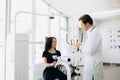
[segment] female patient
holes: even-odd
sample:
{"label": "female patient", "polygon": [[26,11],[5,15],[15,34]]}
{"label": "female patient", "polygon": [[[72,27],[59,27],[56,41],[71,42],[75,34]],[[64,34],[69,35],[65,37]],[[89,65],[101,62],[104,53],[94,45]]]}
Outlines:
{"label": "female patient", "polygon": [[46,67],[43,73],[44,80],[53,80],[57,78],[57,79],[62,80],[67,80],[67,76],[59,70],[58,69],[54,67],[57,61],[57,57],[60,57],[61,55],[60,51],[56,50],[56,46],[57,42],[55,37],[50,37],[46,39],[45,49],[42,56],[44,61],[45,67]]}

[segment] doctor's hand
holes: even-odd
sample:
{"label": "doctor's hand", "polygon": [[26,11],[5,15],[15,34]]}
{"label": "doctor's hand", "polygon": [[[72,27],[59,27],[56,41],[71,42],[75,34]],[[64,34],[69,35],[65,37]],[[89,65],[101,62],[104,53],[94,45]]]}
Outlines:
{"label": "doctor's hand", "polygon": [[83,43],[77,42],[76,44],[76,48],[79,49],[82,44]]}

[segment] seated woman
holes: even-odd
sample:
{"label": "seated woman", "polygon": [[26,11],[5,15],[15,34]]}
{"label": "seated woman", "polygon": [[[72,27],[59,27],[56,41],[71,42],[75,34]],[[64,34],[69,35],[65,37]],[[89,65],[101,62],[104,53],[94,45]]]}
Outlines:
{"label": "seated woman", "polygon": [[50,37],[46,39],[45,49],[42,56],[44,60],[45,67],[46,67],[43,73],[44,80],[55,80],[56,78],[60,80],[67,80],[67,76],[62,72],[58,69],[54,67],[56,63],[57,62],[56,57],[60,57],[61,55],[60,51],[56,50],[56,46],[57,42],[55,37]]}

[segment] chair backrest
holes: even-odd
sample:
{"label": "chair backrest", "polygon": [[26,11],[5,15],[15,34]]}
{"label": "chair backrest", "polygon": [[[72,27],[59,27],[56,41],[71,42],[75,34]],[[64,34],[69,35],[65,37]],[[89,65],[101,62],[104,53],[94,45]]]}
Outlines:
{"label": "chair backrest", "polygon": [[44,64],[42,63],[38,63],[40,64],[35,64],[34,67],[34,75],[33,73],[34,78],[33,76],[34,80],[40,80],[38,79],[43,80],[42,76],[43,78],[43,72],[45,68]]}

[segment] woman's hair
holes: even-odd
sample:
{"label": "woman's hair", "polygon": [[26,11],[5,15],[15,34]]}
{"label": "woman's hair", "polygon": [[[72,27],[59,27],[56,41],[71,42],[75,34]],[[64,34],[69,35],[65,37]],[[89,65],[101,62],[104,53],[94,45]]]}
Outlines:
{"label": "woman's hair", "polygon": [[49,50],[52,46],[52,43],[53,39],[57,39],[54,37],[46,37],[45,50],[45,51]]}

